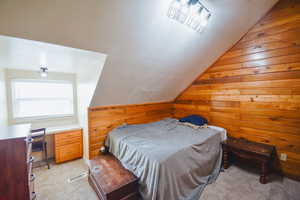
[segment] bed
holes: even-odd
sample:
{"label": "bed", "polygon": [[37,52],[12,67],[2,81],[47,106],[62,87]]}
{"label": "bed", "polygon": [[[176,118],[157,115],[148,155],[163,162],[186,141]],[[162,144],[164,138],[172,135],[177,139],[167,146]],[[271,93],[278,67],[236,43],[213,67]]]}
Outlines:
{"label": "bed", "polygon": [[144,200],[174,200],[181,199],[188,200],[199,199],[202,191],[207,184],[215,180],[220,170],[221,162],[221,153],[220,142],[226,138],[226,131],[221,128],[210,126],[206,128],[196,129],[185,125],[176,119],[168,118],[160,121],[146,124],[134,125],[124,125],[116,128],[110,132],[105,143],[111,153],[120,160],[123,166],[133,172],[140,180],[140,191],[141,195]]}

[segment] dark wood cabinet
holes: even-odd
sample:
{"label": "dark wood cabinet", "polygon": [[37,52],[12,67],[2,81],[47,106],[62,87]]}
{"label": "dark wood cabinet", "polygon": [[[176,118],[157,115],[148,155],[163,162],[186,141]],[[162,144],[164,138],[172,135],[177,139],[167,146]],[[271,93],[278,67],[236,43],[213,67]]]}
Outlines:
{"label": "dark wood cabinet", "polygon": [[30,124],[25,124],[23,125],[14,125],[12,126],[0,127],[0,200],[32,200],[36,198],[36,195],[34,191],[34,182],[35,176],[32,172],[32,164],[34,159],[31,155],[31,146],[32,141],[30,131]]}

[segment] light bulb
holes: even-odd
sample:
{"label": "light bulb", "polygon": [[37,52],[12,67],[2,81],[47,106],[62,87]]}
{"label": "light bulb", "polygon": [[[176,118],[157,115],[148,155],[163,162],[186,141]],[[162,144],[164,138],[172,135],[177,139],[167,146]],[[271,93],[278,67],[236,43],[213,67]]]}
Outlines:
{"label": "light bulb", "polygon": [[189,1],[190,0],[180,0],[180,3],[183,5],[187,5]]}
{"label": "light bulb", "polygon": [[187,6],[183,6],[180,10],[180,12],[177,18],[177,20],[181,23],[185,23],[188,17],[189,13],[189,8]]}
{"label": "light bulb", "polygon": [[41,71],[40,76],[44,78],[47,77],[47,73],[46,72],[42,72]]}
{"label": "light bulb", "polygon": [[198,3],[194,5],[193,4],[190,8],[190,11],[192,15],[198,14],[200,11],[199,11],[202,6]]}
{"label": "light bulb", "polygon": [[49,69],[46,67],[41,67],[40,70],[40,76],[44,78],[47,77],[48,73],[47,70]]}
{"label": "light bulb", "polygon": [[168,11],[167,16],[178,21],[179,22],[188,26],[196,31],[201,32],[203,31],[205,27],[208,23],[208,21],[211,15],[209,11],[204,7],[199,0],[198,1],[184,0],[173,0]]}
{"label": "light bulb", "polygon": [[169,9],[168,12],[167,16],[171,18],[172,19],[173,19],[177,16],[181,6],[179,1],[178,0],[174,0],[171,4]]}
{"label": "light bulb", "polygon": [[203,20],[207,20],[210,15],[210,14],[206,9],[202,9],[200,15],[201,19]]}

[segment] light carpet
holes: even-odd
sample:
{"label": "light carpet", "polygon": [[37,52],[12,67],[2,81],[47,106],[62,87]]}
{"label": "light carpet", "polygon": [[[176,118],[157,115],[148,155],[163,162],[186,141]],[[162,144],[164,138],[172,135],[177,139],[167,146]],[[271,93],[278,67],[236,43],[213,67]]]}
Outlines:
{"label": "light carpet", "polygon": [[[221,172],[216,182],[207,186],[201,196],[200,200],[300,200],[300,182],[289,179],[276,176],[273,175],[269,183],[264,185],[259,183],[259,175],[256,170],[244,166],[242,167],[233,165],[224,172]],[[86,177],[71,183],[68,182],[68,178],[77,176],[88,169],[83,160],[77,160],[61,164],[51,164],[51,169],[49,170],[45,167],[34,168],[34,172],[37,176],[35,184],[35,190],[37,193],[37,200],[98,200],[97,196],[89,185]]]}

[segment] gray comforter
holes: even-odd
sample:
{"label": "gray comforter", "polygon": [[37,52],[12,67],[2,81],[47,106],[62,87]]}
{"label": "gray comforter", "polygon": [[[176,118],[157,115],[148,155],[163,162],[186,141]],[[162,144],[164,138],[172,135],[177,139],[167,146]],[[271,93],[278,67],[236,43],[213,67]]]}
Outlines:
{"label": "gray comforter", "polygon": [[121,126],[113,130],[109,135],[105,145],[109,147],[109,151],[117,157],[126,168],[133,172],[136,176],[140,178],[140,192],[144,200],[156,200],[199,199],[201,193],[205,186],[216,178],[220,170],[221,156],[220,144],[221,140],[221,135],[219,131],[208,128],[199,129],[197,130],[179,123],[176,119],[167,118],[161,121],[147,124],[137,125],[129,125]]}

